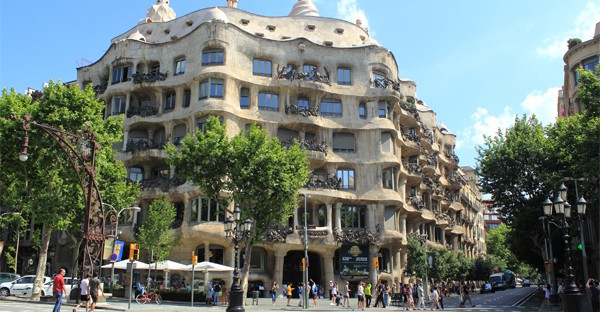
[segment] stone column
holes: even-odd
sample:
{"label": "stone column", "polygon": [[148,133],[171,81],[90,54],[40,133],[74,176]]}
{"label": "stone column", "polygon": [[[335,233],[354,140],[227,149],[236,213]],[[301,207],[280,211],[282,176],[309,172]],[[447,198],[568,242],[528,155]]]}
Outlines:
{"label": "stone column", "polygon": [[332,206],[331,204],[327,204],[326,207],[327,231],[330,233],[332,233]]}
{"label": "stone column", "polygon": [[400,230],[403,236],[402,241],[403,244],[407,243],[407,216],[408,215],[404,214],[400,216]]}
{"label": "stone column", "polygon": [[128,142],[128,137],[129,131],[124,131],[123,138],[122,152],[125,152],[127,148]]}
{"label": "stone column", "polygon": [[293,230],[296,231],[297,227],[299,223],[298,224],[299,207],[296,207],[295,211],[294,209],[293,226]]}
{"label": "stone column", "polygon": [[326,255],[322,255],[323,261],[324,272],[325,280],[321,281],[322,286],[327,288],[323,291],[325,297],[329,296],[329,280],[333,281],[335,277],[334,266],[334,262],[333,264],[334,258],[332,252],[330,252]]}
{"label": "stone column", "polygon": [[401,249],[400,252],[400,261],[402,264],[402,266],[406,266],[407,261],[408,257],[408,253],[407,249]]}
{"label": "stone column", "polygon": [[393,266],[395,274],[394,278],[398,278],[399,281],[402,281],[403,271],[406,264],[401,262],[401,257],[400,253],[402,249],[398,249],[398,251],[394,252],[392,257],[393,259],[394,266]]}
{"label": "stone column", "polygon": [[336,226],[334,226],[338,229],[340,229],[342,228],[341,223],[341,214],[342,204],[343,203],[339,202],[335,204],[336,206],[336,218],[335,222]]}
{"label": "stone column", "polygon": [[277,250],[275,253],[275,267],[273,279],[280,285],[280,289],[279,294],[281,294],[283,290],[282,288],[283,268],[283,264],[286,253],[287,255],[287,250]]}
{"label": "stone column", "polygon": [[377,205],[375,204],[370,204],[368,205],[367,206],[367,224],[366,224],[369,231],[374,232],[375,230],[376,223],[375,219],[375,215],[377,207]]}
{"label": "stone column", "polygon": [[[368,261],[369,265],[369,280],[371,281],[372,285],[377,285],[378,273],[375,269],[373,263],[373,259],[377,257],[378,257],[379,248],[376,246],[372,245],[370,246],[369,247],[369,252],[368,257],[369,257]],[[382,264],[383,263],[378,264],[381,266]]]}

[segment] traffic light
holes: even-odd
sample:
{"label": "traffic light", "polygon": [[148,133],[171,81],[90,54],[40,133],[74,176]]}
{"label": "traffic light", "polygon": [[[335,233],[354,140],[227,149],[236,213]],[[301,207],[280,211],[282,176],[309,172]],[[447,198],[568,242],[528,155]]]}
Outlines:
{"label": "traffic light", "polygon": [[140,259],[139,258],[140,244],[131,243],[130,246],[129,255],[129,260],[131,261]]}
{"label": "traffic light", "polygon": [[583,247],[584,246],[580,243],[577,245],[577,249],[581,251],[582,251]]}
{"label": "traffic light", "polygon": [[378,257],[374,257],[373,260],[373,266],[375,270],[379,270],[379,264]]}
{"label": "traffic light", "polygon": [[192,251],[192,263],[194,266],[198,264],[197,263],[198,257],[196,256],[194,251]]}
{"label": "traffic light", "polygon": [[306,269],[306,260],[307,259],[303,258],[301,260],[301,271],[305,271]]}

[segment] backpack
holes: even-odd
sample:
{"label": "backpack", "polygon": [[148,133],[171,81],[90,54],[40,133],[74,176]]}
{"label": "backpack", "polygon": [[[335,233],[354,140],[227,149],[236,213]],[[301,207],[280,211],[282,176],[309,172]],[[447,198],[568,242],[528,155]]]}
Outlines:
{"label": "backpack", "polygon": [[216,284],[213,289],[215,289],[213,290],[217,292],[221,291],[221,287],[220,284]]}

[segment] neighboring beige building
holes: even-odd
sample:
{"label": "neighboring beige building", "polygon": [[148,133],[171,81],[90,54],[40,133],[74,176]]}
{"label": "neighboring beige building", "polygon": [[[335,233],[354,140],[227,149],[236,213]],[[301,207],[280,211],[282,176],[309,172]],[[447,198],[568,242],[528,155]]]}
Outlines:
{"label": "neighboring beige building", "polygon": [[[170,259],[186,263],[191,263],[190,251],[195,251],[200,259],[234,266],[234,249],[225,235],[222,220],[229,214],[217,209],[217,204],[205,198],[197,188],[177,179],[175,168],[167,166],[164,146],[168,141],[177,144],[187,134],[202,131],[207,117],[219,116],[231,137],[255,123],[285,143],[292,139],[301,141],[310,158],[311,179],[301,193],[307,195],[310,277],[324,286],[331,280],[383,279],[398,282],[407,280],[403,273],[407,258],[407,237],[412,233],[427,233],[429,247],[446,247],[473,257],[484,251],[480,195],[476,187],[467,184],[454,153],[455,137],[444,125],[437,126],[436,114],[421,101],[416,100],[416,83],[398,77],[398,65],[392,53],[377,42],[360,25],[321,16],[312,1],[302,0],[295,4],[288,17],[265,17],[234,8],[238,1],[226,1],[230,6],[203,9],[176,19],[167,1],[159,1],[138,25],[113,39],[107,52],[95,63],[78,69],[78,85],[93,84],[100,99],[106,102],[106,117],[125,114],[123,143],[114,147],[119,150],[118,159],[125,163],[131,180],[140,182],[143,189],[140,200],[144,217],[149,202],[167,193],[178,209],[176,229],[182,233],[181,245],[173,246]],[[303,255],[303,215],[305,198],[300,196],[297,211],[287,224],[275,226],[265,237],[265,242],[253,248],[250,283],[268,285],[272,282],[301,281],[300,262]],[[124,237],[132,239],[132,226],[124,226]],[[379,258],[380,272],[373,270],[374,257]]]}
{"label": "neighboring beige building", "polygon": [[565,63],[564,70],[564,83],[562,88],[559,92],[557,108],[558,117],[568,117],[580,113],[584,108],[576,101],[577,93],[577,81],[578,77],[577,68],[583,67],[586,70],[591,70],[596,72],[600,56],[600,22],[596,24],[594,35],[592,39],[585,41],[570,48],[564,56],[563,59]]}

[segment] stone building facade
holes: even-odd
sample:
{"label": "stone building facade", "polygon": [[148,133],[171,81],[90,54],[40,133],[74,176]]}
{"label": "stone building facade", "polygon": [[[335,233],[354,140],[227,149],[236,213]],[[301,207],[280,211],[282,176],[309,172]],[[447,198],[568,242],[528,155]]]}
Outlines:
{"label": "stone building facade", "polygon": [[596,72],[600,57],[600,22],[596,24],[593,38],[571,47],[565,54],[563,58],[565,63],[564,70],[564,81],[562,89],[559,92],[557,107],[557,116],[562,117],[568,117],[580,113],[583,108],[576,100],[577,95],[578,77],[577,69],[581,67],[587,70],[591,70]]}
{"label": "stone building facade", "polygon": [[[225,236],[223,219],[231,214],[201,195],[199,189],[176,178],[176,168],[167,166],[164,145],[169,142],[177,145],[184,136],[202,130],[208,116],[218,116],[232,137],[255,122],[284,144],[295,138],[301,142],[309,157],[312,174],[298,201],[298,208],[287,224],[275,225],[252,253],[250,283],[268,285],[272,282],[301,281],[300,263],[303,256],[303,215],[307,211],[310,278],[325,286],[331,280],[383,279],[392,282],[406,281],[403,271],[407,260],[407,237],[412,233],[426,233],[428,247],[445,247],[475,257],[484,251],[482,214],[479,193],[469,187],[454,151],[456,137],[443,124],[438,126],[435,113],[416,97],[416,83],[398,77],[398,65],[392,53],[370,37],[368,31],[353,23],[319,16],[317,7],[310,1],[301,0],[293,7],[289,16],[267,17],[236,9],[237,1],[227,1],[228,6],[203,9],[175,19],[167,1],[160,1],[137,26],[113,39],[107,52],[95,63],[78,69],[78,85],[93,84],[99,98],[106,102],[106,117],[125,114],[123,143],[116,146],[119,160],[125,162],[131,181],[139,181],[143,189],[139,203],[145,211],[152,200],[166,193],[178,209],[178,221],[173,227],[183,235],[180,244],[172,247],[171,260],[191,263],[190,251],[195,251],[200,259],[234,266],[234,253],[231,242]],[[124,226],[124,236],[133,239],[131,227]],[[379,272],[373,268],[374,258],[378,258]],[[129,219],[143,221],[143,214]]]}

